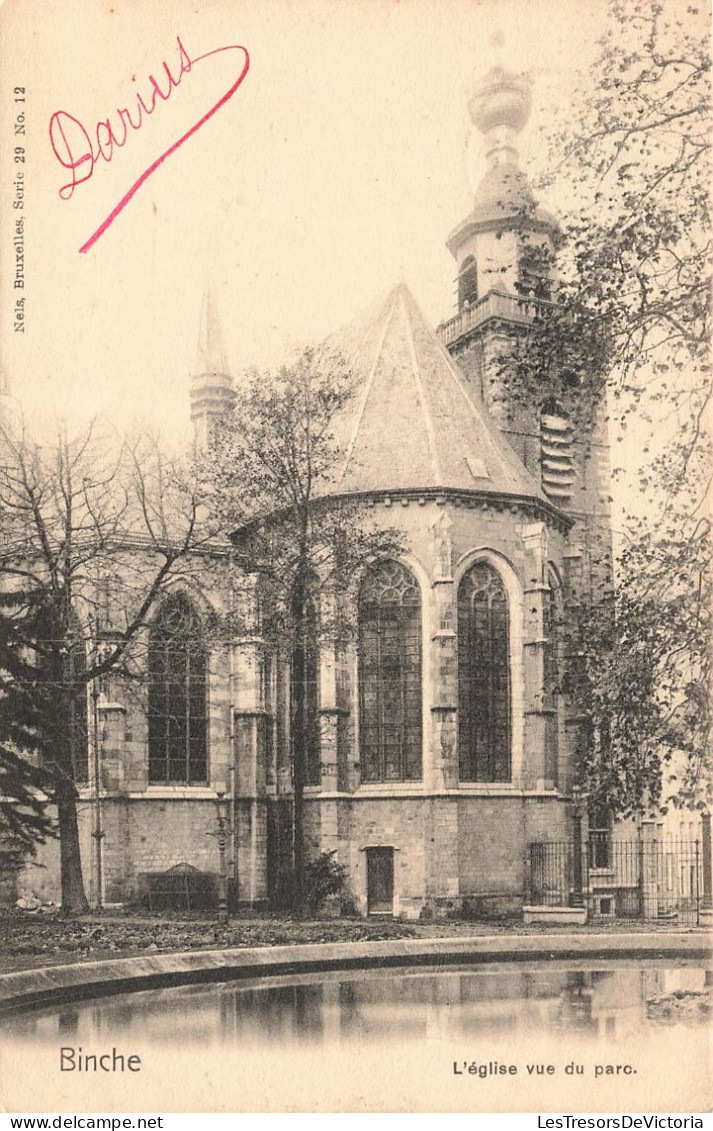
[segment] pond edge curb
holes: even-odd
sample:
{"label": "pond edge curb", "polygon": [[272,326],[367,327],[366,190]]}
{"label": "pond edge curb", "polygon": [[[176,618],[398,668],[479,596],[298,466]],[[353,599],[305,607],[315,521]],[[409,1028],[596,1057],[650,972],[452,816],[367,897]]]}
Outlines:
{"label": "pond edge curb", "polygon": [[314,943],[266,947],[174,952],[37,968],[0,975],[0,1014],[16,1013],[26,1009],[164,987],[328,971],[395,967],[442,966],[461,964],[582,959],[625,959],[708,958],[713,954],[712,937],[707,931],[691,930],[683,932],[615,934],[578,933],[383,940],[371,942]]}

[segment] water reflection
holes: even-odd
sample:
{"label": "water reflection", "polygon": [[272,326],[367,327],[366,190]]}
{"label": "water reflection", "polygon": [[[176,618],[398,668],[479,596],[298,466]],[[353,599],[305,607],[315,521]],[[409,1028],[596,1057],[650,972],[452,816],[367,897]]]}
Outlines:
{"label": "water reflection", "polygon": [[[624,1040],[653,1025],[650,1004],[666,997],[701,995],[711,986],[711,972],[693,964],[677,966],[602,965],[597,969],[575,969],[549,964],[542,966],[487,967],[390,972],[380,971],[268,979],[248,985],[234,982],[136,993],[25,1015],[10,1021],[9,1028],[15,1035],[34,1040],[71,1039],[72,1043],[90,1045],[103,1037],[115,1040],[131,1032],[131,1038],[185,1045],[263,1044],[316,1044],[327,1041],[356,1042],[385,1038],[409,1041],[542,1033],[583,1035],[592,1039]],[[691,1023],[690,1013],[672,1022]]]}

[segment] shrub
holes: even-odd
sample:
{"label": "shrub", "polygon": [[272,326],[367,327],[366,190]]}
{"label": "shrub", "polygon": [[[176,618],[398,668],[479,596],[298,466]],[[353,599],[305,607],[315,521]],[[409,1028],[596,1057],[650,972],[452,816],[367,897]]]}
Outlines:
{"label": "shrub", "polygon": [[344,889],[346,878],[346,868],[335,861],[336,850],[322,853],[308,864],[305,870],[305,898],[308,910],[313,915],[321,910],[329,896],[336,895]]}

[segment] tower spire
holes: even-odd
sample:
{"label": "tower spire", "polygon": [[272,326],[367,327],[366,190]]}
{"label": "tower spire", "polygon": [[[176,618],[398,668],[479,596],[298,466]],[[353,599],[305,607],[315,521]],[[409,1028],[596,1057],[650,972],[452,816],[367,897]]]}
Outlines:
{"label": "tower spire", "polygon": [[196,369],[196,374],[227,374],[228,368],[221,327],[218,315],[214,284],[211,279],[207,284],[202,298]]}
{"label": "tower spire", "polygon": [[509,165],[519,169],[519,157],[516,145],[516,136],[523,129],[529,118],[531,107],[531,94],[529,81],[526,76],[509,73],[500,66],[494,66],[474,90],[469,105],[471,120],[485,137],[485,152],[489,171],[503,165]]}
{"label": "tower spire", "polygon": [[[495,291],[499,296],[518,296],[522,293],[527,249],[537,246],[552,249],[557,226],[553,218],[536,203],[525,172],[519,162],[517,138],[528,122],[532,102],[530,78],[526,75],[512,73],[497,64],[476,84],[469,102],[470,116],[476,128],[483,135],[486,169],[477,187],[471,212],[450,234],[447,245],[458,265],[458,312],[468,307],[466,330],[474,328],[474,315],[469,309]],[[488,313],[481,304],[480,315]]]}
{"label": "tower spire", "polygon": [[211,280],[207,285],[202,299],[196,365],[190,380],[191,417],[194,428],[194,441],[197,447],[204,448],[209,446],[212,433],[218,420],[231,409],[235,397],[232,378],[229,372],[214,288]]}

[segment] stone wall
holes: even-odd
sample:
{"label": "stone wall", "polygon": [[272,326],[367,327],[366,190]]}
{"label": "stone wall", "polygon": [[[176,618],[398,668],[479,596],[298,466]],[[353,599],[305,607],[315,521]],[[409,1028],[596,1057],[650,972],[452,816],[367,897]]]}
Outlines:
{"label": "stone wall", "polygon": [[[401,530],[408,549],[402,556],[421,586],[422,602],[423,776],[419,782],[361,785],[359,772],[358,663],[355,644],[323,642],[320,697],[323,776],[321,787],[307,789],[305,819],[308,854],[335,850],[347,868],[355,904],[362,913],[367,909],[366,848],[381,846],[394,848],[394,912],[406,916],[450,914],[465,904],[509,909],[522,899],[524,855],[528,839],[565,835],[563,792],[568,782],[571,753],[562,742],[557,776],[546,768],[543,692],[543,615],[548,562],[564,573],[568,539],[561,526],[536,519],[528,508],[506,498],[419,496],[375,499],[372,511],[375,522]],[[262,904],[275,887],[275,850],[268,840],[278,828],[283,856],[285,818],[271,824],[267,808],[290,802],[285,665],[270,661],[265,643],[256,634],[211,651],[208,688],[209,782],[190,786],[149,784],[145,693],[112,684],[100,704],[102,750],[104,898],[109,902],[136,898],[141,873],[161,872],[183,862],[208,873],[218,871],[215,791],[235,794],[233,835],[229,838],[228,859],[241,903]],[[510,615],[513,774],[506,785],[459,786],[457,747],[458,704],[456,604],[459,580],[476,560],[487,560],[500,572],[508,594]],[[87,788],[80,801],[87,887],[93,872],[90,849],[93,788]],[[33,868],[33,884],[58,899],[57,867]],[[42,859],[56,857],[56,846],[48,846]]]}

